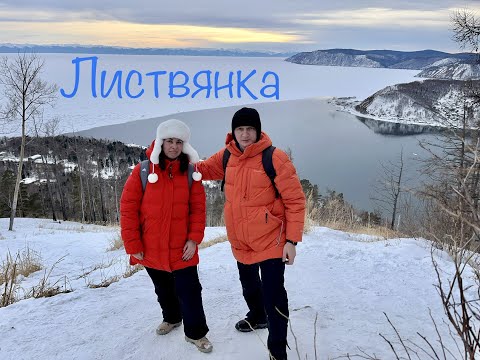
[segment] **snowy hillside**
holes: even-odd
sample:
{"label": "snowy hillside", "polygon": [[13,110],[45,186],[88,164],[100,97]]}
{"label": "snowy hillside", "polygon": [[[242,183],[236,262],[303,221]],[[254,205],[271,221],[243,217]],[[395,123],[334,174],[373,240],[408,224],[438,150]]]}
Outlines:
{"label": "snowy hillside", "polygon": [[432,50],[428,50],[408,52],[387,50],[365,50],[367,51],[352,49],[330,49],[326,50],[319,50],[308,52],[304,52],[296,54],[285,60],[297,64],[332,66],[342,66],[361,67],[401,69],[414,69],[421,70],[439,61],[462,60],[472,59],[474,55],[466,53],[453,54]]}
{"label": "snowy hillside", "polygon": [[[49,280],[65,286],[74,291],[48,298],[22,300],[0,310],[0,358],[4,360],[37,359],[194,359],[266,359],[266,330],[246,334],[237,332],[233,326],[246,312],[236,267],[227,241],[200,250],[200,278],[203,288],[203,301],[210,331],[208,335],[214,346],[213,352],[206,356],[184,341],[182,327],[163,337],[155,335],[155,328],[162,319],[150,279],[143,269],[127,278],[120,277],[126,270],[126,257],[122,250],[107,251],[113,239],[118,236],[118,229],[66,222],[59,224],[48,220],[16,219],[14,232],[6,232],[8,219],[0,219],[0,257],[3,261],[9,251],[12,255],[27,247],[41,256],[44,268],[23,280],[20,285],[27,291],[56,263]],[[417,331],[436,345],[437,335],[429,315],[430,309],[446,345],[453,350],[455,346],[444,325],[444,313],[434,286],[436,280],[430,257],[429,242],[410,239],[379,240],[365,235],[356,235],[316,227],[299,246],[295,264],[286,270],[286,285],[289,295],[292,327],[297,339],[289,332],[289,358],[296,359],[296,340],[301,358],[314,359],[314,321],[317,313],[316,335],[318,359],[330,359],[340,356],[366,353],[386,360],[394,358],[388,345],[378,334],[383,335],[397,345],[398,341],[383,312],[387,315],[403,337],[421,344]],[[436,252],[435,257],[446,276],[452,275],[453,265],[445,253]],[[225,233],[223,228],[207,228],[205,242]],[[88,287],[117,275],[120,280],[104,288]]]}
{"label": "snowy hillside", "polygon": [[459,61],[452,59],[444,59],[433,64],[427,67],[421,72],[416,76],[423,78],[447,79],[462,80],[476,80],[480,79],[480,64],[476,63],[468,63]]}
{"label": "snowy hillside", "polygon": [[308,65],[338,66],[364,67],[377,68],[383,67],[380,63],[369,58],[365,55],[359,55],[336,53],[326,53],[322,51],[315,51],[311,53],[303,53],[295,55],[286,60],[297,64]]}
{"label": "snowy hillside", "polygon": [[[471,105],[472,99],[465,95],[477,90],[480,85],[478,81],[467,83],[460,81],[430,80],[425,80],[404,84],[399,84],[387,87],[377,92],[356,105],[355,109],[359,115],[387,121],[435,126],[445,126],[449,124],[460,127],[460,122],[463,117],[464,105]],[[467,117],[473,121],[480,115],[478,107],[474,107],[466,112]]]}

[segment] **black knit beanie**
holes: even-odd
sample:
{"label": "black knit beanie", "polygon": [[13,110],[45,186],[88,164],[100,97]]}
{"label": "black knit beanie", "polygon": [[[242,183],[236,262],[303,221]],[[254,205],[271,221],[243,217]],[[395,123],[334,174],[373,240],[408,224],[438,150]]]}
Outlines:
{"label": "black knit beanie", "polygon": [[244,126],[250,126],[256,128],[257,136],[256,141],[259,141],[261,134],[261,123],[259,114],[256,109],[251,108],[243,107],[235,113],[232,119],[232,135],[236,141],[234,131],[237,127]]}

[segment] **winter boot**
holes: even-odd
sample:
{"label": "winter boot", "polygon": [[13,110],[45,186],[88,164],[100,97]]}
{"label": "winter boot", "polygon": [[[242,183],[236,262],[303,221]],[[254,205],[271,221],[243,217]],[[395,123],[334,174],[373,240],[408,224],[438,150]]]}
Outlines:
{"label": "winter boot", "polygon": [[186,336],[185,335],[185,340],[190,343],[194,344],[197,348],[200,351],[204,353],[209,353],[213,350],[213,346],[209,340],[208,341],[207,337],[203,337],[197,340],[192,339]]}
{"label": "winter boot", "polygon": [[169,323],[164,321],[157,327],[156,332],[159,335],[165,335],[172,331],[175,328],[180,326],[182,322],[181,321],[177,323]]}
{"label": "winter boot", "polygon": [[243,332],[250,332],[254,330],[267,328],[267,323],[265,322],[255,322],[247,319],[243,319],[241,320],[235,324],[235,327],[238,331]]}

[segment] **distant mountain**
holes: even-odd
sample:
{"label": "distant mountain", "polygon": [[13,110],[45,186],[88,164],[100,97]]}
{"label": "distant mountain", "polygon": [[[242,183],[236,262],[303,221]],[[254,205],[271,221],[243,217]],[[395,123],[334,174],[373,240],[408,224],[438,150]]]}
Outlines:
{"label": "distant mountain", "polygon": [[457,126],[464,115],[464,103],[468,106],[466,115],[472,122],[480,116],[480,109],[475,106],[470,106],[473,98],[466,96],[480,92],[480,81],[467,82],[456,80],[425,80],[403,84],[399,84],[387,87],[379,91],[367,98],[355,107],[357,111],[370,117],[392,121],[439,126],[453,125]]}
{"label": "distant mountain", "polygon": [[65,45],[26,45],[4,44],[0,46],[0,53],[14,53],[26,51],[33,51],[37,53],[66,53],[111,54],[134,55],[173,55],[196,56],[221,56],[244,57],[288,57],[295,53],[292,52],[251,51],[238,49],[224,49],[180,48],[137,48],[121,47],[99,46]]}
{"label": "distant mountain", "polygon": [[310,52],[304,52],[296,54],[286,59],[286,61],[299,64],[312,65],[364,67],[421,70],[439,61],[447,59],[454,59],[458,61],[467,60],[472,60],[475,55],[468,53],[463,53],[453,54],[431,50],[427,50],[411,52],[407,52],[387,50],[372,50],[366,51],[351,49],[330,49],[328,50],[318,50]]}

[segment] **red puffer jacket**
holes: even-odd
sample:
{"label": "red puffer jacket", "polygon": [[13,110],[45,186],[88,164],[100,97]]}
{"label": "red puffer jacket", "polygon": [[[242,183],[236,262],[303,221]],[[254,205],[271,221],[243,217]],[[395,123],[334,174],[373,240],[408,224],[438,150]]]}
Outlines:
{"label": "red puffer jacket", "polygon": [[[166,161],[165,171],[162,171],[158,165],[155,166],[155,172],[158,176],[158,181],[154,183],[147,183],[145,193],[143,192],[140,174],[140,163],[135,167],[125,184],[120,202],[121,222],[121,234],[127,254],[144,253],[144,259],[140,261],[132,256],[130,258],[130,264],[141,264],[147,267],[167,271],[177,270],[199,264],[198,249],[190,261],[182,261],[183,248],[187,240],[192,240],[198,244],[203,240],[206,219],[205,206],[205,192],[201,182],[193,181],[190,190],[188,185],[187,172],[181,174],[179,161]],[[147,151],[148,158],[153,149],[154,141]],[[150,162],[150,173],[153,167]]]}

